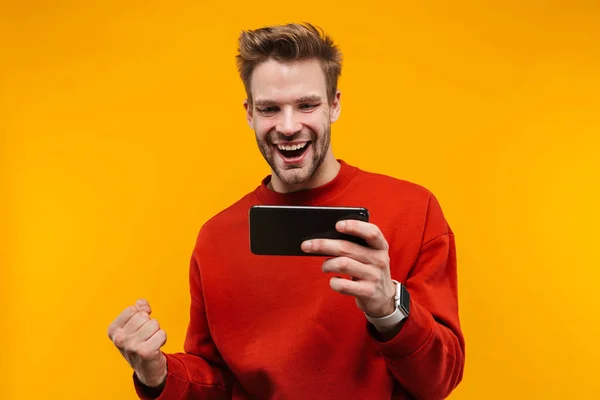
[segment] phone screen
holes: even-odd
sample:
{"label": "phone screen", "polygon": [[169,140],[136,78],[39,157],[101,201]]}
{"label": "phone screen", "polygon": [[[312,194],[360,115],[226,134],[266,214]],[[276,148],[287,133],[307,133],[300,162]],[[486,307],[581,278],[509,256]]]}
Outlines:
{"label": "phone screen", "polygon": [[250,248],[252,253],[259,255],[317,256],[313,253],[309,254],[302,252],[301,243],[307,239],[323,238],[348,240],[362,245],[367,246],[363,239],[353,236],[340,233],[335,228],[336,223],[341,220],[354,219],[369,222],[369,213],[367,209],[362,207],[322,207],[300,206],[260,206],[252,206],[249,213],[250,237]]}

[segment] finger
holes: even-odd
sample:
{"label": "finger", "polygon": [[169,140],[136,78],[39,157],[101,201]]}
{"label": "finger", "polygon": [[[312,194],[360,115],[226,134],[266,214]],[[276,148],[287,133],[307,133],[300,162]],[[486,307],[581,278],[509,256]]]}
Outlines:
{"label": "finger", "polygon": [[322,271],[326,273],[334,273],[347,275],[358,279],[372,281],[376,281],[381,271],[371,265],[362,263],[348,257],[336,257],[325,261],[322,266]]}
{"label": "finger", "polygon": [[161,348],[166,342],[167,338],[166,332],[164,330],[160,329],[154,333],[146,342],[146,344],[149,348],[157,350]]}
{"label": "finger", "polygon": [[336,228],[339,232],[363,238],[371,248],[379,250],[388,250],[388,244],[380,229],[374,224],[358,220],[343,220],[345,221],[340,221],[336,224]]}
{"label": "finger", "polygon": [[108,329],[108,336],[112,341],[117,330],[123,328],[129,321],[138,311],[135,306],[131,306],[122,311],[121,313],[110,325]]}
{"label": "finger", "polygon": [[371,249],[349,241],[336,239],[312,239],[302,243],[301,249],[307,253],[311,253],[335,257],[347,257],[366,264],[374,263],[375,259],[375,250]]}
{"label": "finger", "polygon": [[369,298],[373,296],[375,292],[374,284],[370,282],[366,281],[354,281],[337,277],[333,277],[330,281],[330,287],[335,291],[341,294],[347,295],[359,298]]}
{"label": "finger", "polygon": [[127,323],[122,329],[124,334],[132,334],[138,331],[139,328],[147,322],[150,318],[148,313],[143,311],[135,314]]}
{"label": "finger", "polygon": [[138,299],[135,304],[139,311],[144,311],[148,313],[149,314],[153,313],[152,312],[151,308],[147,300],[143,299]]}
{"label": "finger", "polygon": [[155,319],[150,319],[142,325],[133,335],[136,341],[140,342],[148,340],[151,336],[155,334],[160,328],[158,321]]}

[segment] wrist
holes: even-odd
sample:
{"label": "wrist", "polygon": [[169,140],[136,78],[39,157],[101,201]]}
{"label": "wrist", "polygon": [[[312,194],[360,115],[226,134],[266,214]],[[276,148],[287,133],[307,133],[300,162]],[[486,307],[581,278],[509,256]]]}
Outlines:
{"label": "wrist", "polygon": [[365,311],[365,315],[371,318],[384,318],[390,315],[394,312],[396,308],[395,301],[395,297],[396,287],[393,280],[391,283],[391,287],[389,290],[388,300],[381,306],[375,311],[371,310],[371,312]]}
{"label": "wrist", "polygon": [[393,299],[393,297],[389,304],[386,305],[386,307],[382,307],[379,312],[365,312],[365,315],[369,318],[376,319],[380,319],[385,318],[391,315],[395,311],[395,307]]}
{"label": "wrist", "polygon": [[406,288],[400,283],[394,280],[395,288],[395,293],[393,299],[393,306],[391,310],[388,309],[389,312],[380,317],[374,317],[366,313],[365,314],[368,321],[380,332],[386,332],[393,331],[402,326],[402,322],[408,317],[410,306],[410,296]]}
{"label": "wrist", "polygon": [[162,358],[159,362],[160,366],[157,371],[153,371],[153,373],[149,374],[143,374],[136,370],[135,373],[139,381],[145,386],[149,388],[157,389],[161,389],[164,387],[168,373],[167,368],[167,364],[165,355],[161,353]]}

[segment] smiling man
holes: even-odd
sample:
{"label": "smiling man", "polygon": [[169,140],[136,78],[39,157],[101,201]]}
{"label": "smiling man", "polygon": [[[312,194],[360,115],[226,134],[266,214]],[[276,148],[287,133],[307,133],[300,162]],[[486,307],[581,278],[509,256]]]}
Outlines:
{"label": "smiling man", "polygon": [[249,124],[255,132],[260,151],[272,169],[274,176],[270,183],[276,192],[293,191],[322,185],[333,179],[338,172],[339,164],[334,157],[330,144],[330,124],[336,120],[340,111],[339,93],[328,93],[326,79],[319,59],[308,59],[283,62],[273,59],[268,59],[255,66],[250,81],[249,99],[245,103]]}
{"label": "smiling man", "polygon": [[[341,72],[341,55],[331,39],[310,25],[289,24],[242,32],[237,59],[240,74],[246,89],[245,114],[261,152],[272,171],[256,189],[208,221],[200,230],[190,263],[190,320],[183,353],[167,354],[161,351],[167,336],[153,317],[147,300],[140,300],[123,311],[109,326],[108,335],[134,370],[134,387],[140,399],[445,399],[462,380],[466,347],[459,323],[455,245],[453,234],[434,195],[420,185],[366,171],[335,158],[330,142],[331,126],[340,116],[341,106],[337,82]],[[268,257],[250,254],[248,243],[248,209],[255,204],[271,205],[362,206],[370,210],[372,222],[348,221],[337,225],[339,231],[364,238],[367,247],[341,240],[317,239],[302,243],[303,252],[325,254],[330,257]]]}

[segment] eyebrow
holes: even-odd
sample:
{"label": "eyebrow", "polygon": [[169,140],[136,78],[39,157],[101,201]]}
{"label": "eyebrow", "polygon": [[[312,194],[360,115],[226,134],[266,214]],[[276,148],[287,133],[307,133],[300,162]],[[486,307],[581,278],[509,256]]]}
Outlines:
{"label": "eyebrow", "polygon": [[[298,98],[293,102],[297,104],[302,103],[310,103],[321,102],[322,98],[318,95],[307,95],[309,96],[305,96]],[[274,101],[270,100],[264,100],[260,99],[253,102],[257,106],[267,106],[274,105],[278,104]]]}
{"label": "eyebrow", "polygon": [[308,96],[304,96],[296,100],[295,103],[318,102],[321,102],[322,100],[320,96],[318,95],[310,95]]}

